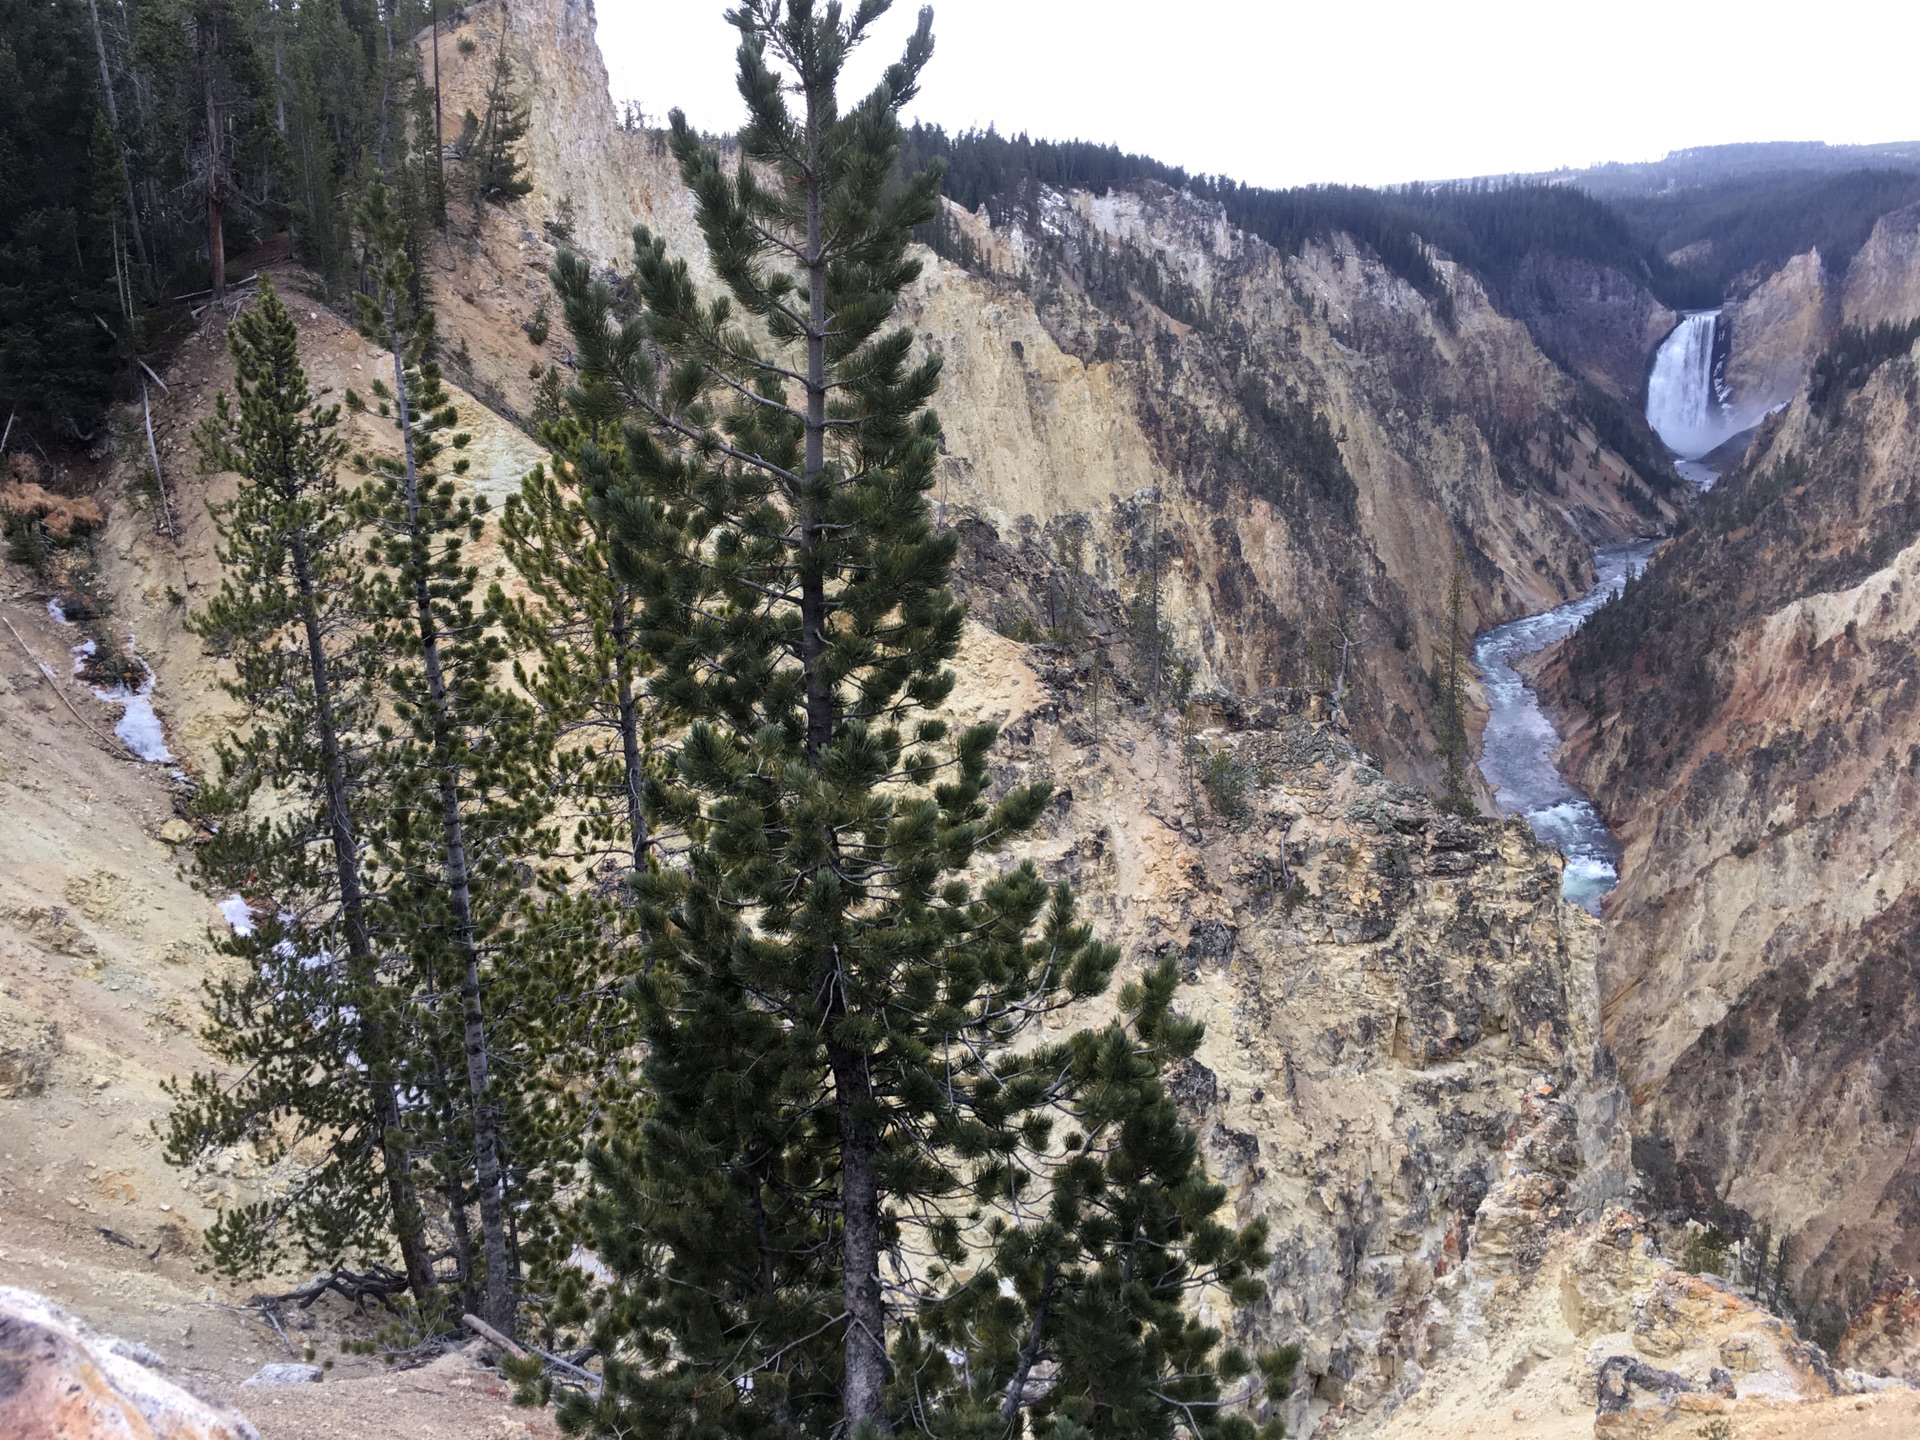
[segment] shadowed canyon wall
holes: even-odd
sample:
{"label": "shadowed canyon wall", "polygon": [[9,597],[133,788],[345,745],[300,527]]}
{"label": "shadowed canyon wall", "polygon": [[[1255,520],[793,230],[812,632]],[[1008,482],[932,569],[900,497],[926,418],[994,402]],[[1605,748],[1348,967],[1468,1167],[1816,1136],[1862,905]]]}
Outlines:
{"label": "shadowed canyon wall", "polygon": [[1600,961],[1606,1027],[1647,1136],[1665,1140],[1712,1194],[1795,1239],[1796,1277],[1809,1300],[1844,1298],[1879,1261],[1908,1266],[1920,1257],[1920,1166],[1915,1163],[1916,956],[1920,948],[1920,447],[1920,357],[1902,353],[1816,407],[1804,392],[1764,427],[1744,463],[1714,489],[1689,527],[1628,594],[1573,640],[1549,682],[1567,717],[1575,771],[1619,829],[1627,851]]}

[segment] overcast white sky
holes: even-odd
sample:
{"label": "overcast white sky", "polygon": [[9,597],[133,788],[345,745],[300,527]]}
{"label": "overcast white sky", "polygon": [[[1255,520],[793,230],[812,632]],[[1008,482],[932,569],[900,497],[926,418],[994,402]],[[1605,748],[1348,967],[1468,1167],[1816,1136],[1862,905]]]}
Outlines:
{"label": "overcast white sky", "polygon": [[[1657,157],[1674,148],[1747,140],[1814,139],[1843,143],[1920,139],[1920,0],[1236,0],[936,0],[936,52],[913,112],[952,130],[993,122],[1003,132],[1112,142],[1184,167],[1272,186],[1335,181],[1376,184]],[[597,16],[615,98],[640,100],[653,120],[677,104],[704,130],[735,129],[743,112],[732,82],[736,33],[724,23],[725,0],[597,0]],[[852,69],[862,92],[911,29],[917,4],[899,0]]]}

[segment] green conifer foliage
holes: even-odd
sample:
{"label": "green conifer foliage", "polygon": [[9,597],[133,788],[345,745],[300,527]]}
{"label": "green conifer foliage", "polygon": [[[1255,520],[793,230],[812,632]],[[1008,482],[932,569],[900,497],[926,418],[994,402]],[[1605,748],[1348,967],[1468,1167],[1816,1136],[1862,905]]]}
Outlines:
{"label": "green conifer foliage", "polygon": [[[357,598],[389,663],[385,678],[398,722],[384,757],[381,814],[369,837],[382,867],[397,878],[380,916],[383,934],[419,968],[418,984],[431,995],[458,996],[458,1026],[447,1022],[437,1047],[460,1057],[441,1064],[465,1089],[438,1142],[446,1177],[462,1176],[470,1154],[473,1198],[480,1214],[485,1317],[505,1331],[515,1324],[519,1259],[509,1224],[510,1170],[487,1006],[496,985],[508,986],[525,932],[517,923],[531,889],[522,860],[541,854],[546,797],[539,780],[547,735],[531,706],[493,683],[507,646],[477,595],[478,574],[465,549],[484,529],[480,507],[432,469],[446,444],[464,449],[464,431],[442,440],[458,421],[431,356],[434,328],[432,310],[416,306],[406,223],[377,182],[363,205],[362,222],[374,268],[374,294],[361,296],[361,330],[391,356],[392,380],[373,389],[400,434],[400,456],[374,458],[359,517],[374,534]],[[467,1182],[449,1179],[456,1211]]]}
{"label": "green conifer foliage", "polygon": [[189,624],[212,652],[231,661],[236,676],[224,687],[248,709],[251,724],[220,749],[220,780],[198,802],[216,832],[198,854],[208,879],[264,899],[274,915],[226,946],[247,961],[246,977],[210,985],[209,1048],[241,1074],[231,1088],[203,1073],[178,1092],[167,1152],[175,1164],[257,1133],[273,1135],[277,1150],[318,1139],[325,1156],[286,1197],[227,1212],[208,1234],[215,1261],[237,1273],[255,1273],[277,1257],[286,1230],[297,1236],[307,1261],[331,1267],[356,1254],[385,1255],[385,1236],[397,1237],[407,1284],[424,1306],[434,1290],[396,1090],[396,1042],[405,1028],[404,1001],[381,973],[370,927],[364,834],[379,661],[350,604],[356,569],[347,496],[335,478],[344,452],[336,408],[314,398],[297,353],[298,329],[267,279],[257,303],[230,326],[239,410],[223,394],[197,436],[205,465],[241,476],[236,498],[215,509],[225,573],[220,593]]}
{"label": "green conifer foliage", "polygon": [[535,469],[505,506],[501,527],[502,545],[528,593],[508,609],[513,634],[540,663],[521,683],[563,729],[554,784],[573,820],[572,855],[596,868],[611,863],[624,883],[644,869],[652,835],[644,798],[655,740],[656,720],[642,693],[643,677],[652,664],[639,642],[642,617],[635,589],[616,572],[614,558],[621,543],[613,518],[632,495],[620,451],[598,446],[577,423],[548,425],[548,441],[555,445],[554,470]]}
{"label": "green conifer foliage", "polygon": [[475,205],[483,201],[505,203],[530,193],[532,186],[517,151],[529,128],[528,109],[514,87],[512,64],[506,55],[504,37],[497,52],[483,116],[477,116],[470,110],[464,116],[459,148],[467,158],[467,184]]}
{"label": "green conifer foliage", "polygon": [[110,195],[119,176],[100,162],[114,159],[91,143],[95,132],[98,80],[81,6],[73,0],[48,5],[32,0],[0,2],[0,390],[22,433],[66,439],[90,437],[113,394],[115,380],[127,363],[122,347],[92,317],[117,315],[122,307],[113,293],[112,227],[117,217],[102,212],[99,196]]}
{"label": "green conifer foliage", "polygon": [[1193,1134],[1179,1119],[1161,1079],[1166,1067],[1194,1053],[1202,1027],[1171,1012],[1180,973],[1170,958],[1121,990],[1121,1020],[1002,1062],[999,1073],[1012,1089],[1029,1076],[1057,1086],[1070,1131],[1049,1152],[1047,1186],[1016,1206],[1008,1183],[982,1225],[987,1262],[955,1266],[947,1296],[896,1349],[896,1392],[948,1390],[931,1431],[944,1435],[1019,1436],[1023,1413],[1032,1434],[1063,1440],[1086,1435],[1165,1440],[1181,1432],[1237,1440],[1280,1433],[1277,1422],[1262,1429],[1238,1412],[1267,1391],[1283,1395],[1299,1353],[1295,1346],[1251,1358],[1237,1347],[1215,1355],[1221,1334],[1193,1318],[1183,1305],[1200,1286],[1217,1286],[1237,1305],[1261,1296],[1265,1222],[1236,1230],[1217,1220],[1226,1192],[1206,1176]]}
{"label": "green conifer foliage", "polygon": [[726,299],[702,300],[685,265],[643,229],[635,235],[640,317],[616,327],[609,296],[569,260],[555,271],[582,371],[576,408],[604,435],[625,415],[610,524],[612,573],[637,596],[650,697],[676,720],[676,743],[644,796],[660,858],[636,876],[650,966],[632,987],[645,1032],[640,1111],[589,1155],[596,1185],[585,1216],[597,1254],[615,1277],[586,1314],[606,1368],[604,1386],[564,1401],[565,1425],[610,1436],[869,1436],[912,1425],[951,1436],[1017,1435],[1031,1413],[1056,1435],[1252,1434],[1219,1387],[1251,1368],[1179,1309],[1188,1287],[1212,1279],[1245,1299],[1262,1237],[1212,1222],[1219,1203],[1157,1077],[1199,1034],[1170,1016],[1171,966],[1123,994],[1128,1020],[1056,1043],[1016,1044],[1041,1017],[1106,990],[1118,956],[1077,919],[1070,890],[991,854],[1040,820],[1050,794],[1044,782],[994,793],[991,725],[953,731],[943,717],[963,615],[947,588],[955,541],[932,527],[938,365],[891,323],[898,294],[919,272],[907,243],[936,205],[938,171],[897,178],[898,119],[933,48],[928,11],[871,94],[842,113],[835,92],[843,62],[887,8],[746,0],[738,8],[743,163],[730,172],[675,111],[670,136]]}
{"label": "green conifer foliage", "polygon": [[152,91],[150,149],[162,177],[183,196],[190,196],[198,217],[209,288],[216,300],[225,298],[228,226],[236,219],[252,222],[264,218],[275,200],[275,178],[284,168],[284,145],[268,114],[273,81],[256,43],[255,7],[244,0],[153,0],[137,9],[136,53]]}

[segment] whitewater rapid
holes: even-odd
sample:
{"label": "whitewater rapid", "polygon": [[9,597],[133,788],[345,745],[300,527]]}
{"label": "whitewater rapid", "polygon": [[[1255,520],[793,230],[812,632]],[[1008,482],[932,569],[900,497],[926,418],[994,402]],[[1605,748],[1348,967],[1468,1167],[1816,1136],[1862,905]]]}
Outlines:
{"label": "whitewater rapid", "polygon": [[1552,758],[1561,738],[1514,663],[1569,635],[1622,586],[1629,571],[1642,569],[1659,541],[1647,540],[1596,551],[1597,584],[1582,599],[1489,629],[1475,639],[1472,656],[1490,710],[1478,762],[1503,814],[1521,814],[1540,841],[1560,851],[1566,860],[1562,886],[1565,897],[1597,915],[1602,897],[1617,883],[1620,847],[1587,797],[1558,771]]}

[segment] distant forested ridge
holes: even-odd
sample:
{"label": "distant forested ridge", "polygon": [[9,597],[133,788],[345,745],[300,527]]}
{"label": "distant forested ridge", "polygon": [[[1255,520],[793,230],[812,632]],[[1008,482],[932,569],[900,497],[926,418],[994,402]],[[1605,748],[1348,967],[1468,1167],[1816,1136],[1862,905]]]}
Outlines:
{"label": "distant forested ridge", "polygon": [[1759,175],[1652,195],[1619,197],[1610,202],[1637,236],[1660,255],[1680,257],[1672,267],[1676,285],[1670,303],[1687,309],[1717,306],[1732,288],[1770,273],[1795,255],[1817,248],[1829,273],[1842,273],[1883,214],[1920,201],[1920,162],[1910,169],[1863,169],[1835,174],[1816,173]]}
{"label": "distant forested ridge", "polygon": [[908,132],[904,169],[938,156],[948,163],[943,193],[970,211],[984,207],[994,223],[1032,216],[1042,189],[1101,191],[1152,180],[1222,204],[1229,222],[1289,254],[1342,233],[1371,249],[1390,270],[1433,300],[1444,300],[1445,287],[1428,249],[1436,248],[1498,288],[1528,254],[1553,253],[1616,268],[1658,291],[1671,280],[1665,262],[1607,204],[1571,187],[1525,182],[1471,181],[1377,189],[1339,184],[1276,189],[1251,186],[1224,176],[1195,175],[1145,156],[1085,141],[1047,141],[984,130],[950,136],[936,126],[917,125]]}
{"label": "distant forested ridge", "polygon": [[1516,177],[1574,185],[1606,200],[1701,189],[1738,181],[1829,175],[1872,168],[1920,170],[1920,140],[1866,145],[1832,145],[1821,142],[1752,142],[1683,148],[1651,162],[1609,162],[1577,170],[1567,170]]}
{"label": "distant forested ridge", "polygon": [[[1648,190],[1655,167],[1605,167],[1572,175],[1470,180],[1377,189],[1339,185],[1267,189],[1217,175],[1196,174],[1114,146],[972,130],[950,135],[936,126],[916,125],[907,134],[906,168],[938,156],[946,161],[945,195],[971,211],[984,207],[994,224],[1033,216],[1042,190],[1106,190],[1152,180],[1221,203],[1231,223],[1290,254],[1339,232],[1366,246],[1394,273],[1434,300],[1444,300],[1444,287],[1428,253],[1431,246],[1474,272],[1498,294],[1527,256],[1553,255],[1610,267],[1646,286],[1662,302],[1679,310],[1717,306],[1735,281],[1817,246],[1829,268],[1844,267],[1884,213],[1920,200],[1920,147],[1873,147],[1860,153],[1889,168],[1835,170],[1853,151],[1821,146],[1719,147],[1740,154],[1657,172],[1662,189]],[[1695,246],[1678,264],[1666,257]]]}

